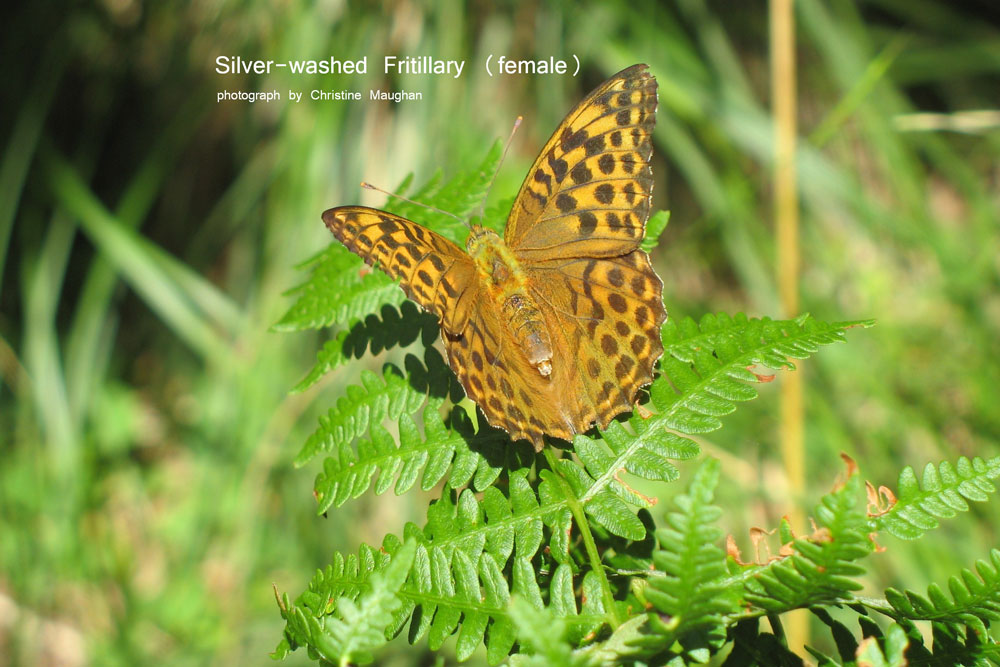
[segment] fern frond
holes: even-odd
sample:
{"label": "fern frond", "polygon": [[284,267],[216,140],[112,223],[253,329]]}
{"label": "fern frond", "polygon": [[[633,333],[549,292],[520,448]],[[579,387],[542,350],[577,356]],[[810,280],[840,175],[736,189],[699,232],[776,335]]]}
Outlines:
{"label": "fern frond", "polygon": [[[320,513],[365,493],[374,483],[376,494],[384,493],[395,482],[395,493],[399,495],[411,489],[422,470],[421,488],[427,492],[445,477],[451,489],[469,484],[479,492],[494,483],[502,471],[531,467],[535,452],[528,442],[512,443],[504,431],[489,428],[481,414],[479,421],[483,426],[476,430],[464,408],[454,406],[445,421],[440,412],[446,397],[455,402],[461,395],[461,388],[435,348],[425,348],[425,365],[409,354],[405,359],[405,373],[389,363],[382,377],[366,370],[361,373],[362,384],[349,386],[334,408],[321,417],[319,427],[308,439],[296,459],[296,465],[302,465],[319,453],[328,453],[314,487]],[[415,414],[419,411],[423,429],[418,429]],[[392,423],[395,436],[382,423],[387,421]]]}
{"label": "fern frond", "polygon": [[404,414],[411,414],[420,408],[426,400],[426,393],[418,390],[404,373],[392,365],[387,365],[382,377],[366,369],[360,373],[361,384],[348,386],[336,405],[320,418],[318,430],[311,434],[294,460],[295,466],[302,466],[319,453],[332,453],[346,464],[350,464],[354,454],[349,445],[353,440],[367,433],[371,426],[387,418],[398,420]]}
{"label": "fern frond", "polygon": [[677,640],[687,651],[721,645],[725,638],[724,616],[736,611],[739,602],[736,587],[726,586],[727,572],[725,551],[719,546],[723,535],[717,524],[722,510],[711,504],[719,476],[718,460],[708,459],[695,473],[687,491],[674,499],[674,509],[666,515],[666,527],[656,531],[659,548],[653,552],[654,576],[650,577],[643,595],[656,608],[649,613],[648,627],[650,632],[639,643],[647,647],[668,648]]}
{"label": "fern frond", "polygon": [[954,466],[945,460],[936,467],[931,463],[927,463],[920,482],[911,466],[904,468],[899,477],[896,503],[885,513],[875,518],[874,522],[876,530],[884,530],[902,539],[916,539],[928,531],[938,527],[938,519],[951,518],[969,509],[967,501],[984,502],[996,489],[989,480],[1000,475],[1000,456],[986,461],[978,457],[971,459],[960,457]]}
{"label": "fern frond", "polygon": [[795,367],[789,359],[806,359],[824,345],[845,341],[845,330],[857,326],[871,326],[871,321],[828,323],[819,321],[806,314],[792,320],[751,319],[742,314],[733,315],[707,315],[697,324],[689,318],[665,324],[663,328],[664,355],[661,361],[663,375],[650,386],[650,398],[659,413],[655,418],[663,427],[687,434],[706,433],[722,427],[719,418],[736,410],[736,403],[756,398],[757,392],[751,385],[762,380],[749,369],[760,366],[775,370]]}
{"label": "fern frond", "polygon": [[327,248],[302,264],[299,268],[311,270],[309,278],[302,284],[288,291],[285,295],[296,296],[296,301],[279,321],[273,325],[272,330],[285,332],[324,328],[333,324],[349,326],[369,314],[376,312],[384,305],[399,305],[406,299],[405,295],[389,277],[380,271],[372,271],[362,265],[361,259],[338,243],[332,243]]}
{"label": "fern frond", "polygon": [[471,483],[474,490],[481,491],[494,483],[503,469],[530,467],[534,452],[529,443],[511,444],[506,434],[494,429],[482,429],[476,434],[464,409],[456,406],[452,410],[447,422],[440,417],[441,399],[430,399],[422,412],[423,429],[418,429],[414,420],[406,411],[398,416],[398,440],[377,422],[370,423],[367,436],[358,440],[356,449],[345,445],[339,448],[336,456],[327,457],[315,484],[319,513],[325,512],[332,506],[339,507],[348,500],[362,496],[375,482],[374,491],[378,496],[388,490],[395,479],[394,492],[398,496],[410,490],[423,469],[420,486],[423,491],[429,491],[447,476],[447,486],[456,489]]}
{"label": "fern frond", "polygon": [[628,506],[649,507],[649,500],[635,492],[622,478],[624,471],[648,480],[671,481],[678,475],[671,461],[689,459],[699,452],[697,444],[677,433],[694,434],[721,428],[720,417],[735,410],[737,402],[749,400],[758,395],[752,385],[762,379],[748,369],[760,365],[769,368],[793,367],[788,358],[805,359],[822,345],[843,341],[846,328],[870,325],[866,322],[824,323],[805,315],[794,320],[777,321],[720,314],[705,316],[699,325],[689,318],[663,325],[664,355],[661,361],[663,372],[649,387],[651,402],[658,412],[646,418],[635,413],[626,423],[612,422],[599,438],[578,434],[573,443],[584,469],[567,461],[559,471],[568,478],[588,515],[617,536],[641,540],[645,530]]}
{"label": "fern frond", "polygon": [[626,472],[649,480],[672,481],[678,477],[677,469],[670,461],[692,459],[699,451],[697,443],[665,430],[658,430],[655,424],[636,415],[628,421],[631,433],[619,422],[612,422],[599,439],[581,435],[574,438],[574,447],[584,467],[568,459],[560,459],[558,472],[569,481],[575,494],[587,514],[613,534],[631,540],[639,540],[645,536],[645,528],[629,506],[649,507],[652,501],[633,490],[621,476]]}
{"label": "fern frond", "polygon": [[[403,605],[397,594],[407,578],[416,554],[416,542],[410,541],[396,550],[387,565],[368,577],[367,591],[361,596],[339,596],[335,598],[336,611],[325,615],[323,623],[315,613],[308,613],[301,607],[288,605],[286,596],[281,615],[286,619],[286,640],[291,646],[308,645],[327,661],[346,667],[351,664],[366,664],[374,661],[371,651],[384,645],[387,641],[386,630],[394,620],[393,614]],[[330,597],[328,602],[322,603],[325,608],[333,604],[334,597]]]}
{"label": "fern frond", "polygon": [[930,584],[926,596],[908,590],[901,592],[892,588],[886,590],[885,596],[892,609],[892,617],[913,620],[947,621],[953,623],[964,623],[981,635],[987,635],[987,626],[993,621],[1000,620],[1000,551],[995,549],[990,552],[989,561],[980,560],[976,563],[975,570],[963,569],[959,576],[952,576],[948,582],[948,595],[936,584]]}
{"label": "fern frond", "polygon": [[[570,555],[570,511],[546,502],[542,498],[559,496],[543,481],[537,494],[528,481],[526,468],[511,472],[507,496],[496,487],[487,487],[480,501],[469,488],[456,495],[446,494],[429,508],[427,526],[423,530],[409,523],[403,534],[418,543],[409,578],[397,594],[403,604],[394,614],[388,635],[396,634],[410,618],[408,638],[412,644],[426,636],[431,650],[436,650],[453,634],[457,633],[456,652],[463,661],[481,644],[485,644],[491,665],[503,659],[513,647],[517,635],[508,607],[513,594],[539,609],[546,608],[565,621],[569,638],[576,642],[609,621],[595,573],[589,571],[578,577]],[[332,611],[325,602],[340,597],[355,598],[367,589],[368,580],[392,562],[391,558],[400,545],[399,539],[389,535],[378,550],[363,545],[356,556],[335,555],[333,563],[315,577],[297,603],[318,619]],[[548,575],[537,574],[533,561],[543,544],[554,567]]]}
{"label": "fern frond", "polygon": [[404,347],[420,338],[425,348],[433,345],[439,331],[437,318],[432,314],[420,311],[413,302],[406,300],[397,308],[388,304],[381,306],[381,318],[371,313],[349,329],[338,332],[335,337],[325,342],[317,355],[317,362],[307,375],[290,392],[301,393],[317,382],[327,373],[353,359],[360,359],[367,351],[374,355],[397,346]]}
{"label": "fern frond", "polygon": [[873,546],[868,536],[869,528],[866,515],[860,501],[863,496],[861,478],[855,473],[839,488],[824,496],[814,512],[814,518],[819,529],[808,537],[798,538],[791,543],[791,554],[777,559],[767,564],[747,566],[740,575],[745,581],[744,597],[747,602],[769,613],[781,613],[792,609],[824,604],[835,604],[845,601],[849,592],[863,588],[856,578],[864,574],[864,569],[854,562],[872,552]]}
{"label": "fern frond", "polygon": [[[626,472],[648,480],[671,481],[678,475],[671,461],[688,459],[698,454],[696,443],[667,429],[690,424],[694,410],[705,412],[705,406],[749,399],[756,395],[754,388],[737,380],[756,382],[758,378],[745,367],[768,362],[776,366],[782,353],[804,356],[817,345],[842,339],[844,325],[827,325],[808,318],[777,322],[712,316],[703,320],[701,327],[686,319],[667,336],[670,357],[664,364],[672,369],[654,382],[650,392],[660,412],[644,419],[636,413],[626,424],[612,422],[599,438],[578,435],[573,442],[583,467],[564,458],[557,472],[567,478],[585,513],[614,534],[632,540],[642,539],[646,530],[629,506],[649,506],[649,499],[635,492],[621,476]],[[326,414],[295,460],[300,466],[322,451],[333,454],[325,463],[316,488],[321,512],[366,492],[379,469],[376,493],[385,492],[399,473],[395,491],[400,494],[412,486],[421,468],[426,467],[421,488],[430,489],[451,469],[450,485],[457,489],[476,471],[475,488],[481,490],[497,479],[505,436],[488,428],[471,449],[472,431],[440,428],[440,417],[424,416],[425,434],[421,437],[411,416],[423,404],[425,387],[441,395],[461,391],[435,348],[426,348],[426,368],[407,356],[407,375],[390,366],[381,378],[370,372],[362,372],[362,386],[349,386],[344,397]],[[397,423],[399,444],[380,424],[386,419]],[[425,372],[437,381],[412,381]],[[359,438],[356,451],[351,443]]]}

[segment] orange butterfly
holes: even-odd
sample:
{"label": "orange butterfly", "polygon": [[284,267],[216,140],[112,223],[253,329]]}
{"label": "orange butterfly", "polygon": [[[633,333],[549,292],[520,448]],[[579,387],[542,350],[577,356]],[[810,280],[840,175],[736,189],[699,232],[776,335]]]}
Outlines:
{"label": "orange butterfly", "polygon": [[474,224],[464,251],[446,238],[409,220],[380,210],[357,206],[334,207],[323,214],[324,223],[345,246],[398,281],[409,298],[438,316],[450,365],[470,398],[479,405],[490,424],[506,429],[513,439],[527,438],[541,451],[544,435],[567,439],[588,429],[595,421],[603,430],[618,413],[631,410],[640,388],[652,381],[654,365],[663,353],[659,330],[667,316],[662,300],[662,283],[640,245],[649,213],[653,181],[650,165],[652,132],[657,101],[655,81],[645,65],[634,65],[603,82],[567,115],[534,162],[514,202],[502,239],[493,230]]}

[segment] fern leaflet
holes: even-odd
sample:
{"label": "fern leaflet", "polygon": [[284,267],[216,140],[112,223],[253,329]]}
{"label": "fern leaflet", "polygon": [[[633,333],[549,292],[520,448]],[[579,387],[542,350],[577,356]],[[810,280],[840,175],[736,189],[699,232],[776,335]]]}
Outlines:
{"label": "fern leaflet", "polygon": [[[316,615],[314,608],[308,614],[301,608],[289,605],[285,595],[282,614],[286,621],[286,636],[277,652],[303,644],[310,646],[325,660],[346,667],[351,664],[366,664],[374,661],[371,651],[384,645],[387,640],[385,632],[393,620],[393,614],[403,605],[397,594],[409,574],[416,552],[416,543],[411,541],[396,550],[388,565],[369,577],[367,591],[359,597],[342,595],[336,598],[336,613],[327,613],[327,607],[333,604],[333,597],[319,603],[324,607],[324,616]],[[316,604],[315,598],[308,600]]]}
{"label": "fern leaflet", "polygon": [[646,223],[645,230],[645,236],[640,245],[641,249],[648,253],[652,251],[658,244],[661,235],[669,223],[670,215],[670,211],[660,211],[651,215]]}
{"label": "fern leaflet", "polygon": [[957,621],[964,623],[981,635],[987,635],[987,624],[1000,619],[1000,551],[993,549],[988,561],[981,560],[976,563],[976,572],[964,568],[959,575],[951,577],[948,582],[950,597],[936,584],[930,584],[926,596],[908,590],[903,592],[890,588],[885,591],[886,599],[892,607],[892,611],[880,610],[894,617],[912,620]]}
{"label": "fern leaflet", "polygon": [[747,566],[739,575],[745,582],[744,599],[761,610],[772,614],[815,605],[837,603],[849,600],[848,593],[863,587],[854,579],[864,573],[864,569],[856,564],[857,560],[871,553],[873,546],[868,536],[868,521],[860,502],[863,488],[860,476],[854,472],[841,487],[824,496],[815,511],[815,520],[818,528],[812,535],[796,539],[791,544],[791,554],[762,565]]}
{"label": "fern leaflet", "polygon": [[936,467],[931,462],[925,466],[922,480],[918,480],[912,468],[908,466],[900,474],[898,482],[898,493],[895,504],[886,512],[875,518],[875,530],[883,530],[903,539],[914,539],[938,527],[938,518],[952,518],[959,512],[969,511],[968,501],[984,502],[996,489],[989,480],[1000,475],[1000,456],[986,461],[978,457],[971,459],[960,457],[954,466],[947,460]]}
{"label": "fern leaflet", "polygon": [[651,634],[644,637],[641,644],[647,647],[669,648],[677,639],[686,650],[704,649],[711,645],[718,646],[725,640],[723,617],[736,611],[739,602],[734,589],[725,587],[727,572],[724,552],[719,545],[723,534],[716,524],[722,511],[711,504],[719,475],[718,460],[708,459],[695,473],[687,491],[674,499],[675,508],[666,517],[666,527],[656,531],[659,547],[652,556],[656,576],[650,577],[644,596],[655,608],[649,615],[648,625]]}
{"label": "fern leaflet", "polygon": [[[543,483],[537,496],[526,476],[526,469],[510,473],[509,496],[490,486],[479,501],[468,488],[455,497],[448,493],[428,509],[427,527],[422,529],[408,523],[403,534],[418,544],[409,577],[397,594],[402,603],[394,615],[387,634],[396,634],[410,620],[408,638],[412,644],[427,635],[430,648],[436,650],[456,631],[458,657],[464,660],[483,642],[492,665],[508,655],[517,635],[508,609],[512,594],[538,609],[545,608],[565,619],[570,638],[575,642],[608,622],[595,573],[589,571],[578,577],[570,553],[570,511],[548,505],[539,497],[558,496]],[[401,542],[390,534],[379,551],[363,545],[356,556],[335,555],[334,561],[326,570],[317,574],[298,602],[318,619],[331,612],[326,601],[340,597],[357,598],[366,588],[368,581],[390,563]],[[545,560],[551,559],[552,571],[541,583],[533,562],[543,544],[547,546]]]}

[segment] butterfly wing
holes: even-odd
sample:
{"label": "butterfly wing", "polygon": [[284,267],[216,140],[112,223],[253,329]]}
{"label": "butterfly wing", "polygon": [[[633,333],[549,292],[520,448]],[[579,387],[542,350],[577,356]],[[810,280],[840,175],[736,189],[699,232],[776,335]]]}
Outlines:
{"label": "butterfly wing", "polygon": [[523,262],[561,257],[605,257],[625,254],[636,248],[641,240],[649,213],[653,181],[650,165],[652,149],[651,139],[657,102],[656,83],[645,65],[635,65],[613,76],[597,88],[569,113],[546,144],[529,171],[516,199],[507,223],[504,240]]}
{"label": "butterfly wing", "polygon": [[519,348],[502,313],[489,298],[481,299],[462,335],[445,339],[449,362],[467,393],[480,407],[490,423],[508,431],[513,439],[527,438],[540,450],[544,435],[569,440],[577,433],[585,432],[594,421],[604,429],[615,415],[632,409],[640,389],[653,380],[653,366],[663,353],[659,330],[667,316],[662,303],[662,282],[652,269],[647,254],[638,250],[618,257],[561,259],[538,263],[528,269],[531,296],[538,305],[557,353],[549,378],[541,375]]}
{"label": "butterfly wing", "polygon": [[541,378],[536,369],[527,362],[491,300],[483,299],[472,314],[466,328],[461,336],[445,337],[445,345],[449,363],[469,397],[480,407],[490,424],[505,429],[513,440],[524,438],[531,440],[540,450],[543,433],[549,432],[544,404],[539,400],[546,390],[545,382],[535,382],[534,378]]}
{"label": "butterfly wing", "polygon": [[652,381],[654,364],[664,354],[659,330],[667,316],[662,300],[662,282],[653,270],[647,254],[640,249],[617,257],[560,259],[536,263],[527,270],[534,297],[546,317],[549,329],[558,339],[554,347],[574,351],[553,362],[553,384],[560,389],[552,404],[557,412],[569,415],[577,431],[585,430],[594,420],[603,430],[615,415],[632,409],[640,389]]}
{"label": "butterfly wing", "polygon": [[406,295],[422,307],[438,316],[445,331],[456,334],[461,333],[467,324],[476,299],[475,269],[468,255],[456,245],[440,235],[409,220],[380,210],[357,206],[346,206],[326,210],[322,216],[326,225],[338,240],[370,265],[376,265],[393,279],[398,279]]}

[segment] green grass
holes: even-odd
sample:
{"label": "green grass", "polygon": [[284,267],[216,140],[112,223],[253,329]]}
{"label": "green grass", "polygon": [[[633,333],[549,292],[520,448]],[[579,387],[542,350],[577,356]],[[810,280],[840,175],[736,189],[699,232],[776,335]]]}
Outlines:
{"label": "green grass", "polygon": [[[53,2],[15,14],[3,53],[21,66],[10,75],[0,179],[0,591],[16,612],[0,621],[0,651],[30,665],[61,646],[76,660],[97,663],[264,663],[282,627],[270,586],[297,592],[334,549],[348,550],[421,518],[425,499],[382,497],[318,518],[310,492],[316,468],[293,469],[292,458],[343,385],[356,381],[360,368],[348,365],[300,396],[287,393],[311,367],[320,338],[269,330],[291,303],[282,293],[302,279],[294,267],[331,241],[318,216],[332,204],[383,203],[356,185],[363,178],[390,189],[413,171],[423,183],[437,168],[449,175],[476,162],[519,113],[526,117],[490,201],[510,196],[541,143],[572,103],[604,76],[634,62],[648,62],[661,85],[655,148],[656,208],[670,208],[671,222],[654,259],[672,315],[743,310],[755,315],[778,315],[772,236],[766,16],[761,8],[720,11],[686,0],[669,7],[653,2],[532,7],[491,13],[454,1],[386,16],[354,6],[262,3],[86,6]],[[996,164],[1000,159],[1000,127],[974,134],[899,130],[899,118],[915,112],[996,109],[1000,56],[998,20],[935,3],[827,3],[799,1],[803,309],[829,321],[876,317],[879,325],[805,364],[807,471],[810,501],[829,488],[840,450],[858,459],[876,484],[892,484],[900,467],[968,455],[993,456],[1000,438],[1000,383]],[[722,460],[723,485],[716,500],[742,545],[749,525],[772,525],[789,507],[777,461],[777,391],[769,387],[704,445]],[[919,544],[911,562],[871,583],[921,589],[983,556],[995,542],[994,513],[986,506],[947,526],[938,541]],[[369,74],[358,77],[220,78],[211,70],[216,54],[279,58],[369,56]],[[218,89],[362,89],[382,84],[423,91],[425,101],[381,106],[368,103],[215,104]],[[480,65],[490,52],[532,57],[577,54],[585,64],[581,77],[490,79]],[[385,82],[377,65],[385,52],[467,59],[463,79],[412,77]],[[41,11],[59,19],[39,36]]]}

